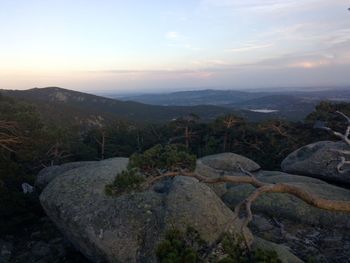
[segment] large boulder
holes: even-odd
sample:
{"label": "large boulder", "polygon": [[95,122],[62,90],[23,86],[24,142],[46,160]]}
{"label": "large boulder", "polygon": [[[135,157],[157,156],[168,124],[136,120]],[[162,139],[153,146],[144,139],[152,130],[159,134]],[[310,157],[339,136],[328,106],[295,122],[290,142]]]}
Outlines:
{"label": "large boulder", "polygon": [[41,194],[40,201],[46,212],[61,231],[83,254],[93,262],[156,262],[155,249],[157,245],[164,237],[166,231],[175,227],[181,230],[191,227],[195,228],[204,240],[210,244],[216,241],[232,224],[233,213],[217,196],[210,188],[193,178],[181,177],[162,181],[147,191],[124,194],[114,198],[105,194],[105,185],[111,183],[119,172],[126,168],[128,159],[124,158],[116,158],[98,162],[93,165],[83,166],[69,170],[59,175],[48,184]]}
{"label": "large boulder", "polygon": [[35,185],[37,188],[42,189],[50,182],[59,175],[62,174],[67,171],[77,168],[94,164],[97,162],[93,161],[84,161],[82,162],[75,162],[67,163],[60,165],[55,165],[46,167],[39,172],[36,178]]}
{"label": "large boulder", "polygon": [[264,250],[274,250],[277,254],[279,259],[284,263],[303,263],[303,261],[301,260],[293,254],[287,246],[274,243],[264,239],[257,237],[255,237],[255,242],[252,249],[257,248]]}
{"label": "large boulder", "polygon": [[[227,153],[223,153],[204,157],[197,160],[196,169],[196,173],[209,178],[215,178],[226,175],[230,175],[232,176],[236,175],[241,174],[240,167],[247,171],[252,172],[256,171],[260,169],[259,165],[253,161],[243,156],[228,152]],[[225,194],[227,190],[229,184],[225,184],[215,185],[209,186],[214,190],[219,197]]]}
{"label": "large boulder", "polygon": [[[287,156],[282,162],[281,167],[284,172],[297,174],[308,175],[321,179],[338,183],[350,184],[350,173],[340,174],[337,170],[337,166],[340,162],[340,156],[344,156],[334,150],[349,150],[350,147],[343,142],[322,141],[311,144],[307,145],[295,151]],[[344,168],[350,168],[345,166],[344,166]]]}
{"label": "large boulder", "polygon": [[[274,218],[287,218],[295,222],[300,222],[319,226],[340,227],[350,229],[350,214],[323,210],[311,206],[297,198],[289,194],[279,193],[269,193],[260,196],[254,203],[252,208],[253,212],[258,212]],[[334,200],[346,200],[350,201],[350,190],[331,185],[315,178],[288,174],[280,172],[260,171],[255,176],[260,180],[269,183],[288,183],[302,188],[323,198]],[[247,185],[239,185],[237,186],[232,186],[222,198],[225,203],[233,209],[239,202],[245,199],[248,195],[254,191],[254,187]]]}

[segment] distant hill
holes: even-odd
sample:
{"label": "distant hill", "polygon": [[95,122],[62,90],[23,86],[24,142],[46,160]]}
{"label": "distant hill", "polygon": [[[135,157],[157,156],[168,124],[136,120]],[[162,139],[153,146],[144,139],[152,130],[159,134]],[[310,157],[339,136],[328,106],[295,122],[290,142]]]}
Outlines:
{"label": "distant hill", "polygon": [[51,121],[93,125],[106,121],[118,119],[141,123],[151,122],[155,123],[166,122],[192,113],[198,115],[203,122],[211,121],[224,114],[233,113],[243,117],[249,121],[258,122],[268,119],[276,118],[297,121],[303,120],[321,100],[343,101],[350,100],[350,90],[338,91],[300,92],[286,92],[282,93],[264,92],[224,91],[211,90],[178,92],[166,94],[159,94],[131,97],[127,99],[149,101],[153,105],[122,99],[115,99],[54,87],[23,90],[0,90],[1,94],[15,99],[32,103],[36,106],[44,119]]}
{"label": "distant hill", "polygon": [[200,106],[200,105],[188,107],[174,106],[170,107],[150,105],[131,101],[122,101],[70,90],[54,87],[47,88],[37,88],[26,90],[0,90],[3,95],[35,104],[44,118],[51,120],[75,122],[83,122],[94,123],[115,118],[128,120],[138,122],[160,122],[169,121],[173,119],[193,113],[197,115],[204,121],[209,121],[214,119],[233,110],[228,108],[213,106]]}
{"label": "distant hill", "polygon": [[318,101],[322,100],[343,101],[350,101],[350,87],[347,89],[332,89],[317,91],[318,90],[302,91],[297,91],[293,90],[287,91],[254,91],[224,90],[210,90],[212,89],[202,90],[186,91],[167,93],[161,93],[147,94],[128,96],[120,96],[110,93],[108,97],[117,98],[121,100],[129,100],[156,105],[180,105],[184,106],[195,105],[226,105],[239,104],[243,105],[244,103],[255,99],[271,97],[271,99],[279,99],[274,95],[283,96],[291,96],[301,100]]}
{"label": "distant hill", "polygon": [[316,105],[322,100],[319,99],[305,98],[292,95],[271,95],[254,99],[231,104],[226,106],[229,106],[243,110],[249,111],[256,110],[262,110],[260,111],[268,110],[275,112],[271,112],[278,117],[290,120],[298,121],[303,119],[310,113],[314,110]]}
{"label": "distant hill", "polygon": [[[350,101],[350,89],[331,89],[319,91],[286,91],[280,92],[276,91],[264,92],[250,92],[231,90],[209,90],[187,91],[162,94],[149,94],[125,97],[119,98],[123,100],[127,99],[155,105],[172,105],[193,106],[201,104],[232,108],[242,116],[250,120],[259,121],[269,118],[279,118],[297,121],[303,120],[307,115],[313,111],[315,106],[322,100],[335,101]],[[268,113],[263,113],[259,115],[259,111]]]}
{"label": "distant hill", "polygon": [[[175,105],[182,106],[205,105],[225,105],[229,104],[243,101],[257,98],[269,95],[269,93],[265,92],[248,92],[232,90],[200,90],[198,91],[185,91],[169,93],[157,94],[148,94],[132,96],[122,97],[119,99],[124,100],[129,100],[136,101],[149,104],[158,105]],[[117,97],[112,95],[111,95],[111,97]]]}

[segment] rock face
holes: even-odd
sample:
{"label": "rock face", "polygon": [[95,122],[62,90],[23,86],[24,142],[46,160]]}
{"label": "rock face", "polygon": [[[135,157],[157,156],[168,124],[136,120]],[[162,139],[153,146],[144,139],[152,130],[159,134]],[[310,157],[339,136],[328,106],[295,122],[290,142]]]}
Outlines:
{"label": "rock face", "polygon": [[285,172],[297,174],[308,175],[321,179],[332,181],[338,183],[343,183],[350,184],[350,173],[340,174],[337,170],[337,166],[339,163],[342,155],[332,150],[350,150],[346,144],[342,142],[321,141],[311,144],[307,145],[295,151],[286,157],[283,161],[281,165],[282,170]]}
{"label": "rock face", "polygon": [[[232,153],[222,153],[219,154],[207,156],[197,160],[196,168],[196,172],[201,175],[206,177],[213,178],[219,177],[225,175],[233,175],[241,172],[239,166],[246,170],[250,172],[256,171],[260,169],[259,165],[253,161],[243,156]],[[221,196],[225,194],[227,190],[228,184],[221,184],[219,185],[214,185],[210,186],[216,193],[217,195]]]}
{"label": "rock face", "polygon": [[291,253],[289,248],[283,245],[279,245],[268,241],[258,237],[256,237],[255,240],[255,247],[265,250],[272,250],[276,251],[281,262],[286,263],[303,263],[303,261],[298,258]]}
{"label": "rock face", "polygon": [[124,158],[116,158],[69,170],[59,175],[48,184],[40,196],[40,201],[46,212],[66,237],[88,258],[94,262],[156,262],[155,249],[157,245],[164,237],[165,232],[174,227],[184,231],[188,226],[196,229],[204,240],[210,244],[216,240],[227,228],[233,217],[233,213],[216,195],[209,187],[192,178],[178,177],[158,183],[154,188],[147,191],[127,194],[116,197],[106,196],[104,191],[105,185],[113,181],[117,173],[126,168],[128,159]]}
{"label": "rock face", "polygon": [[[350,229],[350,214],[346,213],[342,213],[323,210],[313,207],[293,196],[286,194],[269,193],[261,196],[254,202],[252,210],[275,218],[286,218],[292,221],[305,223],[318,226],[340,227]],[[309,177],[287,174],[280,172],[275,172],[261,171],[255,175],[261,181],[272,183],[287,183],[301,187],[323,198],[338,200],[350,200],[350,190],[331,185],[317,179]],[[255,189],[249,185],[239,185],[230,188],[222,198],[225,203],[232,208],[251,193]]]}
{"label": "rock face", "polygon": [[60,165],[56,165],[47,167],[41,170],[37,176],[35,184],[35,186],[39,188],[40,189],[42,189],[57,176],[64,173],[64,172],[77,168],[97,163],[98,162],[90,161],[87,161],[83,162],[75,162],[67,163]]}
{"label": "rock face", "polygon": [[227,153],[223,153],[204,157],[199,160],[202,165],[205,165],[213,169],[214,169],[231,172],[240,172],[239,166],[240,166],[244,169],[251,172],[256,171],[260,169],[259,165],[253,161],[243,156],[236,154],[228,152]]}
{"label": "rock face", "polygon": [[[254,212],[254,219],[250,226],[250,227],[255,235],[273,242],[275,243],[282,244],[295,253],[306,262],[321,262],[338,263],[349,262],[350,254],[350,237],[347,230],[342,228],[328,227],[330,228],[314,226],[307,224],[299,223],[283,218],[275,218]],[[268,244],[269,250],[274,244]],[[283,254],[279,254],[281,259],[283,258]],[[273,249],[278,251],[278,247]],[[259,239],[255,240],[259,243]]]}

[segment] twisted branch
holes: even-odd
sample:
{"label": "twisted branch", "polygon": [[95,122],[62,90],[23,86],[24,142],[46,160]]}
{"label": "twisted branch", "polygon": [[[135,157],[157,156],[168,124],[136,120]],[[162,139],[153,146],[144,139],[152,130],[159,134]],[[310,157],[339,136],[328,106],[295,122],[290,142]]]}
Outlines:
{"label": "twisted branch", "polygon": [[350,213],[350,201],[334,200],[325,199],[309,192],[303,188],[285,183],[272,184],[263,182],[257,179],[254,175],[240,167],[241,171],[247,175],[233,174],[230,176],[223,176],[215,178],[208,178],[195,173],[183,171],[170,172],[151,178],[142,187],[147,188],[151,186],[156,182],[165,178],[172,178],[178,176],[182,176],[195,178],[200,182],[208,184],[228,183],[239,184],[249,184],[255,187],[257,189],[244,200],[237,205],[234,210],[235,215],[235,219],[240,218],[240,213],[243,206],[245,206],[245,211],[246,215],[241,226],[241,231],[247,246],[249,248],[251,244],[246,230],[248,225],[253,220],[253,214],[251,208],[252,204],[256,201],[259,196],[265,193],[285,193],[290,194],[317,208],[331,211],[344,212]]}
{"label": "twisted branch", "polygon": [[345,174],[349,172],[350,172],[350,168],[346,169],[343,169],[343,166],[346,165],[350,165],[350,161],[346,161],[346,158],[342,156],[341,158],[340,156],[340,160],[341,160],[339,164],[337,166],[337,171],[341,174]]}

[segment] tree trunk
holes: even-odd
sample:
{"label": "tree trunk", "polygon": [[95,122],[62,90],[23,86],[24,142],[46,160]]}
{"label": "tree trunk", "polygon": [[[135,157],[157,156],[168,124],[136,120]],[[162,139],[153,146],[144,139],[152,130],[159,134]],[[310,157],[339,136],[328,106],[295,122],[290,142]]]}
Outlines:
{"label": "tree trunk", "polygon": [[224,135],[223,150],[225,152],[226,152],[227,144],[228,136],[228,132],[226,131]]}
{"label": "tree trunk", "polygon": [[101,160],[104,160],[105,156],[105,132],[103,131],[101,135],[102,136],[101,141]]}
{"label": "tree trunk", "polygon": [[185,141],[186,147],[188,150],[189,146],[189,129],[187,125],[185,128]]}

